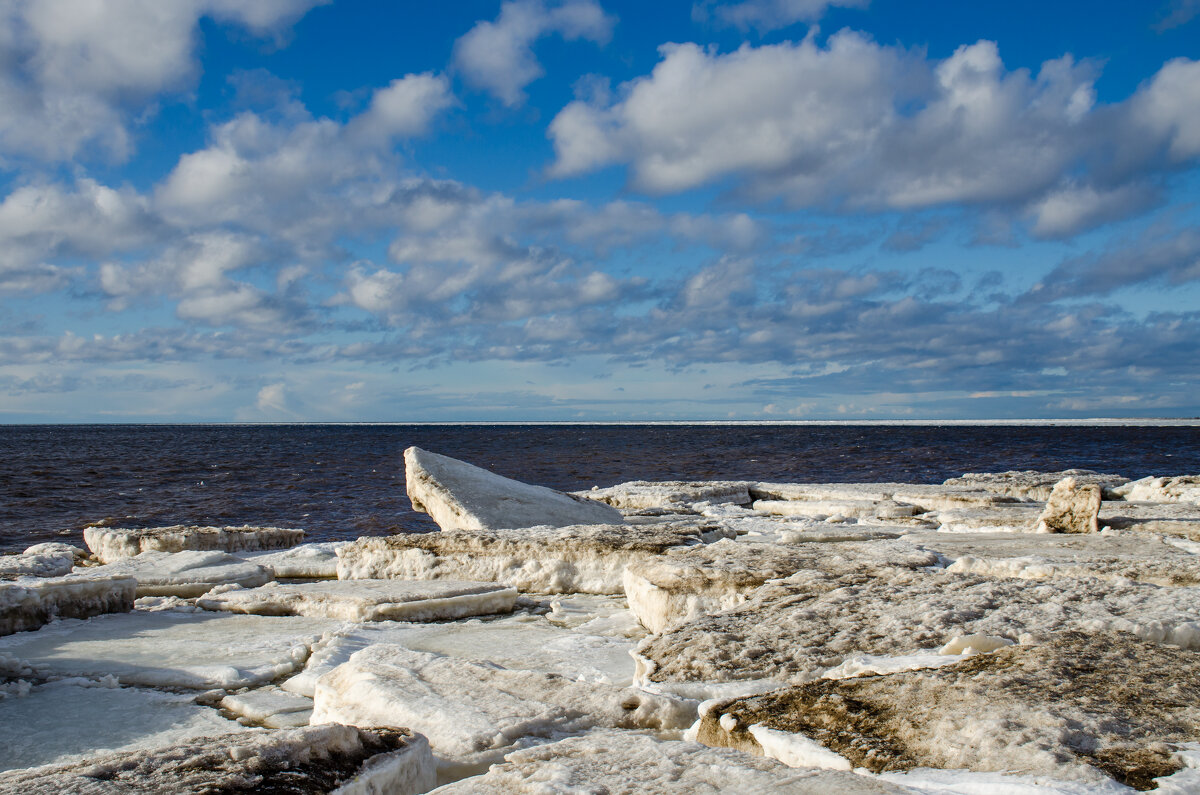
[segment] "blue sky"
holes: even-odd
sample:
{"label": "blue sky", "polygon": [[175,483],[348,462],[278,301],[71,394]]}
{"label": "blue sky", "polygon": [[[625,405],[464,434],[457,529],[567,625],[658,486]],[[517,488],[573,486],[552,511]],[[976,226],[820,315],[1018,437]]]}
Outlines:
{"label": "blue sky", "polygon": [[431,3],[297,0],[0,0],[0,422],[947,419],[1200,416],[1200,0],[1086,3],[859,0],[716,0],[646,3],[587,0]]}

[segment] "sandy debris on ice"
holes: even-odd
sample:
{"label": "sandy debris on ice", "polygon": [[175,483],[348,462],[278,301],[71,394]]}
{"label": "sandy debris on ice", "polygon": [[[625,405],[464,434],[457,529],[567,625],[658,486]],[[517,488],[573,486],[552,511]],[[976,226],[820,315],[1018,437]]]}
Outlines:
{"label": "sandy debris on ice", "polygon": [[103,563],[110,563],[121,558],[133,557],[147,551],[178,552],[189,550],[217,550],[228,552],[278,549],[294,546],[303,540],[305,532],[299,529],[248,526],[226,527],[177,525],[157,528],[133,529],[93,526],[85,528],[83,532],[85,542],[93,554]]}
{"label": "sandy debris on ice", "polygon": [[501,764],[493,765],[484,775],[473,777],[433,790],[436,795],[510,795],[514,793],[541,793],[545,795],[576,793],[638,793],[642,795],[712,795],[735,792],[741,795],[823,795],[834,792],[849,795],[882,795],[909,791],[871,777],[844,772],[791,769],[774,760],[753,757],[725,749],[709,748],[693,742],[657,739],[642,733],[599,730],[581,736],[510,753]]}
{"label": "sandy debris on ice", "polygon": [[948,479],[942,483],[947,486],[959,486],[980,489],[999,495],[1025,500],[1044,502],[1048,500],[1055,485],[1064,478],[1072,476],[1079,485],[1095,485],[1101,488],[1105,495],[1114,494],[1117,487],[1130,483],[1128,479],[1119,475],[1100,473],[1091,470],[1070,469],[1056,472],[1045,472],[1030,470],[993,473],[966,473],[962,476]]}
{"label": "sandy debris on ice", "polygon": [[1190,651],[1146,642],[1125,633],[1088,634],[1064,631],[1042,645],[1008,647],[945,667],[841,680],[822,680],[710,707],[701,719],[697,737],[703,742],[761,753],[766,749],[751,730],[756,726],[802,735],[843,756],[852,765],[876,772],[921,767],[949,768],[1053,775],[1067,780],[1102,781],[1101,773],[1141,790],[1152,786],[1152,779],[1180,769],[1172,745],[1200,738],[1200,656]]}
{"label": "sandy debris on ice", "polygon": [[1123,629],[1153,641],[1200,650],[1200,588],[1168,587],[1087,579],[1061,578],[1050,580],[998,579],[940,571],[916,571],[896,567],[869,572],[834,573],[803,569],[791,577],[763,585],[745,604],[714,615],[700,617],[642,641],[638,649],[639,681],[666,683],[762,679],[803,682],[857,654],[904,654],[941,645],[954,636],[980,633],[1026,642],[1048,638],[1054,633],[1070,629],[1092,632]]}
{"label": "sandy debris on ice", "polygon": [[318,679],[315,689],[313,723],[334,722],[368,726],[406,725],[428,737],[438,758],[458,764],[485,752],[509,747],[524,738],[576,732],[594,727],[684,729],[695,719],[695,703],[599,683],[583,683],[543,672],[502,668],[498,665],[415,651],[397,645],[375,644],[353,654],[348,661]]}
{"label": "sandy debris on ice", "polygon": [[1094,533],[1100,529],[1097,521],[1102,499],[1100,486],[1093,484],[1079,484],[1074,477],[1069,476],[1055,485],[1038,520],[1035,532],[1044,533]]}
{"label": "sandy debris on ice", "polygon": [[653,558],[671,547],[703,543],[717,528],[709,523],[669,523],[643,526],[615,525],[592,525],[557,528],[545,527],[481,531],[455,531],[362,538],[337,550],[339,579],[454,579],[504,583],[524,592],[623,594],[622,573],[631,562]]}
{"label": "sandy debris on ice", "polygon": [[387,793],[410,795],[427,791],[435,782],[435,770],[425,738],[399,729],[367,729],[331,724],[294,729],[252,731],[193,739],[153,750],[120,752],[80,762],[0,773],[0,789],[32,795],[59,795],[65,791],[82,795],[173,795],[180,793],[291,792]]}
{"label": "sandy debris on ice", "polygon": [[339,580],[309,583],[271,583],[257,588],[221,590],[198,599],[197,605],[207,610],[263,615],[322,617],[356,622],[394,620],[399,621],[444,621],[467,617],[511,612],[517,597],[516,589],[491,583],[450,580]]}
{"label": "sandy debris on ice", "polygon": [[77,575],[86,578],[120,576],[133,577],[137,582],[137,596],[173,596],[188,598],[199,596],[221,585],[235,585],[251,589],[269,583],[274,575],[271,569],[252,563],[218,550],[188,550],[180,552],[148,551],[132,557],[121,558],[104,565],[79,569]]}
{"label": "sandy debris on ice", "polygon": [[407,492],[414,509],[428,513],[443,530],[459,529],[476,530],[548,526],[559,527],[583,524],[621,524],[624,520],[619,511],[601,502],[506,478],[465,462],[410,446],[404,453]]}
{"label": "sandy debris on ice", "polygon": [[133,610],[137,582],[130,577],[118,576],[92,578],[66,577],[20,577],[10,580],[0,581],[0,635],[35,630],[58,618],[85,618],[102,614]]}

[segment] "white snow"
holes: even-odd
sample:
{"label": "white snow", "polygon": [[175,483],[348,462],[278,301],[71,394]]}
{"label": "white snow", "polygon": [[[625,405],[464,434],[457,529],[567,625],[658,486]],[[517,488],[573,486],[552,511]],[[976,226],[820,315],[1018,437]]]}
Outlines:
{"label": "white snow", "polygon": [[19,555],[0,555],[0,577],[30,576],[39,577],[61,577],[70,573],[74,565],[74,557],[68,554],[58,553],[31,553],[27,552]]}
{"label": "white snow", "polygon": [[1006,638],[977,633],[976,634],[958,635],[954,637],[938,650],[938,655],[969,655],[979,653],[987,653],[1014,644],[1012,640]]}
{"label": "white snow", "polygon": [[94,526],[85,528],[83,532],[85,542],[94,555],[103,563],[110,563],[121,558],[132,557],[147,551],[176,552],[187,550],[219,550],[227,552],[278,549],[294,546],[303,540],[304,531],[299,529],[248,526],[224,527],[178,525],[165,527],[140,529],[114,528]]}
{"label": "white snow", "polygon": [[277,578],[332,579],[337,578],[337,550],[349,542],[343,541],[307,543],[283,550],[250,551],[237,553],[237,558],[269,568],[274,571]]}
{"label": "white snow", "polygon": [[[800,734],[775,730],[760,724],[749,726],[748,731],[760,745],[764,756],[777,759],[790,767],[799,767],[849,771],[853,768],[848,760],[818,743]],[[733,717],[724,714],[722,720]]]}
{"label": "white snow", "polygon": [[99,616],[88,620],[63,620],[35,631],[0,638],[0,654],[22,660],[39,677],[115,675],[122,684],[207,690],[214,688],[233,689],[265,683],[300,669],[319,638],[343,625],[326,619],[248,616],[218,613],[150,612],[137,612]]}
{"label": "white snow", "polygon": [[274,576],[272,570],[263,566],[247,562],[227,553],[215,550],[190,550],[179,552],[148,551],[131,557],[120,558],[109,564],[81,569],[76,574],[82,578],[119,576],[132,577],[137,581],[137,596],[175,596],[187,598],[201,595],[220,585],[235,585],[251,588],[270,582]]}
{"label": "white snow", "polygon": [[[879,779],[903,786],[923,795],[1131,795],[1136,791],[1111,780],[1099,780],[1083,782],[1058,779],[1045,775],[1010,774],[995,772],[982,772],[959,769],[951,770],[918,768],[903,772],[886,772],[878,775]],[[1160,788],[1157,792],[1171,792]]]}
{"label": "white snow", "polygon": [[68,761],[101,753],[152,748],[198,737],[237,731],[240,727],[209,708],[196,705],[191,696],[139,688],[105,687],[99,683],[68,679],[32,687],[24,698],[7,698],[0,705],[0,771]]}
{"label": "white snow", "polygon": [[415,509],[428,513],[443,530],[456,529],[478,530],[546,526],[559,527],[582,524],[621,524],[624,520],[620,512],[606,504],[506,478],[464,462],[410,446],[404,453],[407,493]]}
{"label": "white snow", "polygon": [[637,690],[594,683],[585,684],[542,672],[519,670],[411,650],[395,645],[375,644],[353,654],[348,661],[317,680],[312,723],[336,722],[367,726],[407,726],[427,736],[438,758],[458,764],[482,752],[509,747],[522,738],[575,732],[596,726],[631,728],[683,729],[694,720],[695,704]]}
{"label": "white snow", "polygon": [[498,584],[449,580],[345,580],[297,584],[272,583],[258,588],[225,590],[200,598],[197,604],[204,609],[263,615],[298,615],[331,618],[356,622],[389,620],[408,621],[441,621],[473,616],[512,612],[518,591]]}
{"label": "white snow", "polygon": [[0,635],[33,630],[57,618],[83,618],[105,613],[132,610],[135,596],[136,581],[128,577],[109,577],[87,578],[68,576],[52,578],[22,577],[9,581],[0,581]]}

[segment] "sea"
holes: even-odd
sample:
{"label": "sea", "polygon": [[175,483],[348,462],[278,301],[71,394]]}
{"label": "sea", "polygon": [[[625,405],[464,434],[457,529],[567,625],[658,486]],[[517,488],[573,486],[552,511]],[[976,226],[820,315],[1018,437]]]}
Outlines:
{"label": "sea", "polygon": [[0,425],[0,552],[17,552],[34,543],[56,540],[82,544],[82,528],[93,525],[139,528],[180,524],[300,527],[314,540],[332,540],[437,529],[426,515],[414,511],[405,493],[402,451],[412,445],[472,463],[509,477],[562,490],[577,490],[635,480],[754,480],[784,482],[895,482],[936,483],[966,472],[1084,468],[1130,477],[1200,473],[1200,421],[1131,422],[1127,421],[1040,423],[937,423],[477,424],[71,425]]}

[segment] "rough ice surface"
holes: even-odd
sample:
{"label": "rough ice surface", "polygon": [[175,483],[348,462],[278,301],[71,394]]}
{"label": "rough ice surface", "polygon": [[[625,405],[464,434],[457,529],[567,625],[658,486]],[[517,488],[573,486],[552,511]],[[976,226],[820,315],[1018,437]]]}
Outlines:
{"label": "rough ice surface", "polygon": [[1111,490],[1117,495],[1130,501],[1169,502],[1187,502],[1200,504],[1200,475],[1160,477],[1149,477],[1126,483]]}
{"label": "rough ice surface", "polygon": [[247,562],[227,553],[215,550],[189,550],[180,552],[144,552],[132,557],[120,558],[109,564],[81,569],[76,573],[82,577],[105,577],[118,576],[133,577],[137,582],[137,596],[161,596],[196,597],[220,585],[235,585],[248,588],[260,586],[272,580],[273,571],[263,566]]}
{"label": "rough ice surface", "polygon": [[313,723],[336,722],[367,726],[408,726],[428,737],[437,756],[448,763],[464,763],[483,753],[511,746],[523,738],[577,732],[593,727],[683,729],[695,719],[695,704],[637,690],[594,683],[582,683],[544,672],[509,669],[494,665],[406,649],[398,645],[375,644],[353,654],[348,661],[317,680]]}
{"label": "rough ice surface", "polygon": [[637,793],[647,795],[712,795],[735,792],[742,795],[825,795],[830,792],[851,795],[879,795],[909,791],[875,778],[837,771],[791,769],[773,760],[676,740],[662,740],[637,732],[595,731],[587,734],[507,754],[503,763],[492,766],[484,775],[472,777],[434,790],[435,795],[511,795],[515,793],[539,793],[543,795],[597,793]]}
{"label": "rough ice surface", "polygon": [[403,621],[442,621],[474,616],[511,612],[517,597],[516,589],[490,583],[443,580],[437,581],[381,580],[347,580],[296,584],[270,583],[259,588],[223,590],[198,599],[197,604],[204,609],[273,616],[295,615],[330,618],[356,622],[392,620]]}
{"label": "rough ice surface", "polygon": [[606,504],[509,479],[464,462],[411,446],[404,452],[407,492],[415,510],[427,512],[443,530],[461,529],[476,530],[545,526],[560,527],[583,524],[619,524],[624,521],[620,512]]}
{"label": "rough ice surface", "polygon": [[698,510],[698,503],[748,505],[753,501],[748,491],[749,483],[744,481],[717,481],[705,482],[671,481],[656,482],[642,481],[632,481],[605,488],[595,487],[589,491],[574,492],[578,496],[603,502],[621,510],[632,511],[651,509],[674,509]]}
{"label": "rough ice surface", "polygon": [[1093,484],[1079,484],[1074,477],[1069,476],[1055,485],[1045,505],[1044,511],[1039,517],[1036,532],[1043,533],[1094,533],[1100,529],[1097,521],[1102,499],[1100,486]]}
{"label": "rough ice surface", "polygon": [[237,553],[237,557],[273,570],[277,578],[332,579],[337,578],[337,549],[345,545],[346,541],[305,543],[285,550],[254,551]]}
{"label": "rough ice surface", "polygon": [[132,609],[135,597],[136,581],[128,577],[102,577],[93,579],[68,576],[49,578],[25,577],[0,582],[0,636],[36,629],[57,618],[85,618],[105,613],[128,611]]}
{"label": "rough ice surface", "polygon": [[[697,736],[701,742],[759,752],[769,751],[748,729],[756,725],[805,736],[872,772],[927,767],[1049,775],[1069,780],[1104,783],[1106,776],[1143,790],[1155,779],[1181,769],[1171,744],[1191,741],[1200,729],[1200,656],[1192,652],[1142,641],[1122,632],[1096,636],[1064,631],[1045,644],[1008,647],[941,668],[838,680],[823,680],[713,706],[702,717]],[[1129,661],[1137,660],[1137,676],[1130,676]]]}
{"label": "rough ice surface", "polygon": [[1014,503],[985,508],[952,508],[939,510],[931,514],[939,531],[955,533],[990,532],[1033,533],[1044,507],[1039,503]]}
{"label": "rough ice surface", "polygon": [[913,506],[921,512],[954,508],[987,507],[1014,502],[1015,498],[997,494],[976,487],[891,483],[843,483],[791,484],[758,482],[750,484],[749,491],[754,500],[776,501],[850,501],[892,502]]}
{"label": "rough ice surface", "polygon": [[300,529],[242,526],[230,527],[193,526],[178,525],[158,528],[130,529],[94,526],[85,528],[83,532],[85,542],[93,554],[103,563],[110,563],[121,558],[133,557],[147,551],[178,552],[189,550],[219,550],[227,552],[279,549],[294,546],[302,541],[305,533]]}
{"label": "rough ice surface", "polygon": [[1189,502],[1172,503],[1111,501],[1102,503],[1099,518],[1099,525],[1117,529],[1124,529],[1144,533],[1153,533],[1200,541],[1200,505]]}
{"label": "rough ice surface", "polygon": [[919,571],[896,567],[865,572],[841,573],[803,569],[785,580],[765,584],[743,605],[680,625],[642,641],[638,650],[639,680],[663,683],[767,679],[803,682],[857,654],[904,654],[944,644],[955,636],[981,633],[1027,643],[1070,629],[1091,633],[1107,630],[1126,630],[1152,641],[1200,650],[1200,589],[1070,578],[1048,580],[996,579],[938,571]]}
{"label": "rough ice surface", "polygon": [[912,517],[919,513],[919,509],[911,505],[903,505],[892,500],[873,501],[869,500],[758,500],[753,503],[753,510],[764,513],[785,516],[797,516],[815,519],[826,519],[833,517],[860,519],[904,519]]}
{"label": "rough ice surface", "polygon": [[950,571],[997,577],[1045,578],[1054,577],[1093,577],[1112,580],[1128,580],[1163,585],[1200,585],[1200,558],[1154,535],[1119,531],[1109,531],[1095,534],[966,533],[915,533],[902,536],[905,541],[940,554],[951,562]]}
{"label": "rough ice surface", "polygon": [[0,655],[19,660],[38,677],[89,677],[114,676],[123,684],[205,690],[216,688],[233,689],[265,683],[301,669],[311,650],[324,634],[338,629],[342,623],[325,619],[250,616],[208,612],[188,613],[175,611],[139,612],[98,616],[88,620],[63,620],[34,631],[0,638]]}
{"label": "rough ice surface", "polygon": [[338,574],[340,579],[454,579],[504,583],[523,592],[623,594],[622,576],[627,564],[655,557],[671,547],[703,543],[704,529],[699,524],[645,526],[597,525],[556,528],[546,527],[482,531],[455,531],[362,538],[338,550]]}
{"label": "rough ice surface", "polygon": [[1024,500],[1043,502],[1048,500],[1055,485],[1064,478],[1071,477],[1080,485],[1095,485],[1101,488],[1105,494],[1116,493],[1119,487],[1131,481],[1121,476],[1080,469],[1071,469],[1057,472],[1043,472],[1031,470],[994,473],[967,473],[962,476],[945,480],[942,485],[975,488],[992,493]]}
{"label": "rough ice surface", "polygon": [[271,728],[289,728],[308,724],[313,708],[312,700],[274,686],[268,686],[224,696],[219,703],[221,708],[247,722]]}
{"label": "rough ice surface", "polygon": [[851,656],[838,665],[823,672],[822,679],[842,679],[858,676],[888,674],[900,671],[938,667],[955,663],[964,659],[966,655],[945,653],[936,650],[905,655],[876,655],[864,654]]}
{"label": "rough ice surface", "polygon": [[74,557],[68,554],[56,553],[27,553],[12,555],[0,555],[0,578],[8,579],[20,576],[47,577],[61,577],[70,573],[75,563]]}
{"label": "rough ice surface", "polygon": [[23,554],[37,554],[60,555],[70,557],[78,561],[83,559],[89,557],[88,551],[74,545],[61,542],[45,542],[29,546]]}
{"label": "rough ice surface", "polygon": [[661,632],[669,626],[737,606],[766,581],[788,576],[803,568],[850,570],[886,565],[931,566],[940,563],[937,555],[903,542],[845,542],[832,547],[825,543],[800,543],[784,546],[723,540],[703,546],[672,550],[656,558],[630,565],[624,576],[625,593],[631,609],[644,626],[652,632]]}
{"label": "rough ice surface", "polygon": [[191,696],[138,688],[116,687],[79,679],[69,679],[33,686],[24,697],[6,699],[0,703],[0,770],[31,767],[105,753],[152,748],[203,736],[237,731],[240,727],[210,708],[197,705]]}
{"label": "rough ice surface", "polygon": [[391,793],[395,795],[412,795],[428,791],[435,783],[436,773],[426,741],[418,735],[398,730],[368,729],[332,724],[294,729],[249,731],[194,739],[147,751],[123,751],[82,761],[0,773],[0,790],[36,795],[60,795],[65,792],[92,795],[175,795],[179,793],[288,792]]}

